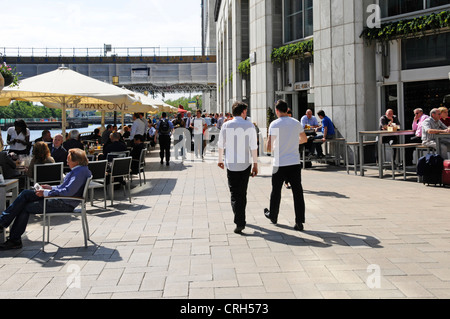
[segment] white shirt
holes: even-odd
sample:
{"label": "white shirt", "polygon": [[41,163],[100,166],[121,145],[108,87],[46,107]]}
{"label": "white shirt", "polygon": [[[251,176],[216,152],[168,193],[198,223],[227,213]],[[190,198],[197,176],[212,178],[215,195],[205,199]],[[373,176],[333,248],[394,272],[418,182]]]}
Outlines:
{"label": "white shirt", "polygon": [[202,117],[198,118],[197,117],[192,120],[193,121],[193,125],[194,129],[193,130],[193,134],[196,135],[203,134],[203,128],[206,123],[206,120],[203,118]]}
{"label": "white shirt", "polygon": [[273,166],[278,167],[295,165],[300,164],[300,156],[299,149],[300,133],[304,132],[303,127],[299,121],[291,117],[285,116],[287,117],[282,117],[272,122],[269,128],[269,134],[274,142],[274,147],[272,151],[274,158]]}
{"label": "white shirt", "polygon": [[233,120],[225,122],[222,127],[219,135],[218,148],[226,150],[225,158],[224,162],[228,170],[233,171],[243,171],[249,167],[252,163],[252,158],[251,151],[257,150],[257,138],[255,126],[250,122],[245,120],[241,117],[237,116]]}
{"label": "white shirt", "polygon": [[147,126],[145,122],[142,119],[138,118],[133,122],[130,135],[130,139],[133,139],[135,135],[139,134],[144,136],[146,132],[146,128]]}
{"label": "white shirt", "polygon": [[[14,126],[13,126],[9,128],[8,127],[7,134],[11,136],[11,140],[18,139],[16,140],[21,140],[25,141],[27,136],[30,136],[30,131],[27,127],[26,132],[26,136],[24,136],[22,131],[20,134],[17,134],[17,133]],[[15,150],[19,151],[26,150],[27,146],[17,142],[15,144],[11,144],[10,149],[11,150]]]}

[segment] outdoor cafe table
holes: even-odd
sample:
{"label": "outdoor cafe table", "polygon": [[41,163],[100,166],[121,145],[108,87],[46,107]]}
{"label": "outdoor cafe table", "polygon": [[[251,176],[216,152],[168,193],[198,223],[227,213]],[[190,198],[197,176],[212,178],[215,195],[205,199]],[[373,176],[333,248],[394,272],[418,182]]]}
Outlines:
{"label": "outdoor cafe table", "polygon": [[[436,146],[436,148],[437,154],[441,154],[441,139],[446,138],[450,139],[450,133],[437,133],[439,134],[435,134]],[[449,149],[448,151],[450,151]]]}
{"label": "outdoor cafe table", "polygon": [[[10,191],[12,191],[12,199],[10,200],[14,200],[18,196],[19,186],[19,180],[17,179],[6,179],[5,178],[4,183],[0,183],[0,208],[2,213],[6,208],[6,193]],[[5,242],[6,238],[6,229],[4,229],[0,236],[0,241],[1,243]]]}
{"label": "outdoor cafe table", "polygon": [[379,131],[359,131],[359,140],[360,172],[360,176],[364,176],[364,144],[365,137],[370,136],[377,136],[378,162],[379,178],[383,178],[383,162],[382,164],[383,159],[381,158],[383,143],[382,141],[384,136],[400,136],[403,140],[399,143],[404,143],[404,136],[410,135],[414,135],[414,130],[406,130],[392,131],[383,130]]}

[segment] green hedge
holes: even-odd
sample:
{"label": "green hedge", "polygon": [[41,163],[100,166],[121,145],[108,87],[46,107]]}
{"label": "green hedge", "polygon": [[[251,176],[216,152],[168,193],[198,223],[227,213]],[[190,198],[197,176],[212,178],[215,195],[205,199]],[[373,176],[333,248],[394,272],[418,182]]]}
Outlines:
{"label": "green hedge", "polygon": [[438,13],[434,13],[429,15],[407,20],[402,20],[395,22],[382,25],[381,28],[364,28],[360,36],[369,42],[376,40],[385,42],[399,38],[418,35],[425,35],[425,31],[439,30],[450,27],[450,11],[445,11]]}
{"label": "green hedge", "polygon": [[307,53],[313,54],[314,50],[313,39],[309,40],[286,45],[279,48],[275,48],[272,50],[271,57],[272,62],[276,62],[281,63],[288,60],[298,57],[303,57]]}

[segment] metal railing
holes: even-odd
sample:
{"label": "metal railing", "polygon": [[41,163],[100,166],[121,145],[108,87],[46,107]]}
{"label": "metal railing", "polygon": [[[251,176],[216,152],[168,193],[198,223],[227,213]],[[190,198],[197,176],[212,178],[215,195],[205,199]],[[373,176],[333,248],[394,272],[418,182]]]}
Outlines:
{"label": "metal railing", "polygon": [[153,56],[157,57],[164,56],[191,56],[214,55],[214,52],[210,48],[192,47],[112,47],[108,48],[104,47],[84,48],[56,48],[48,47],[44,48],[12,47],[0,47],[0,55],[14,57],[14,56],[23,57],[56,57],[61,56],[72,57],[102,57],[111,56],[124,57],[133,56],[137,57],[144,56]]}

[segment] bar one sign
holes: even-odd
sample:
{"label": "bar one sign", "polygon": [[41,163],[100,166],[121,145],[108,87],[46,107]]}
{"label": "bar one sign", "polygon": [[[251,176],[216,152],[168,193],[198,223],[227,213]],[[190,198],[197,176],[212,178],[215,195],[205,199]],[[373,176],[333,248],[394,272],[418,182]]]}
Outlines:
{"label": "bar one sign", "polygon": [[115,111],[128,111],[129,107],[125,104],[98,104],[92,103],[94,104],[81,104],[83,105],[75,104],[67,104],[66,108],[69,109],[82,109],[86,110]]}

